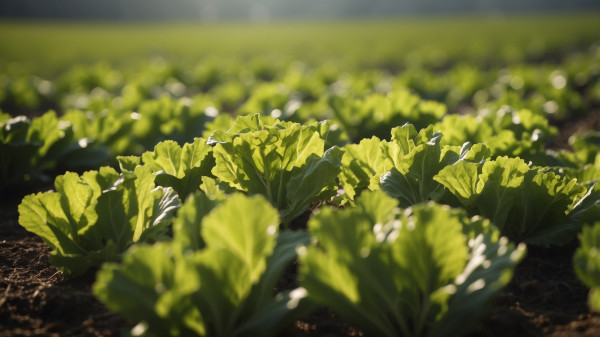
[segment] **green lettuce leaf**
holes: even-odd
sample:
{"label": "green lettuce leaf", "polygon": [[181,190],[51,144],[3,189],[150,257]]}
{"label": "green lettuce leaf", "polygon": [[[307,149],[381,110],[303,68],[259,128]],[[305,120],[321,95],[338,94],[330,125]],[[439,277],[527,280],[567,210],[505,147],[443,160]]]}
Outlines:
{"label": "green lettuce leaf", "polygon": [[387,171],[391,168],[391,164],[388,164],[382,148],[383,141],[376,137],[361,140],[359,144],[347,144],[344,148],[345,151],[341,161],[342,165],[339,178],[341,186],[344,188],[344,195],[347,200],[351,201],[364,190],[370,187],[372,177],[377,177],[377,181],[380,175]]}
{"label": "green lettuce leaf", "polygon": [[440,140],[443,136],[439,133],[433,133],[432,127],[421,131],[416,137],[416,144],[412,140],[406,141],[405,137],[399,138],[402,142],[389,143],[401,149],[398,153],[404,153],[396,156],[396,160],[392,169],[381,176],[380,181],[381,189],[399,200],[401,207],[408,207],[415,204],[431,200],[439,201],[444,197],[445,191],[443,185],[433,179],[443,168],[459,162],[470,163],[484,161],[489,155],[489,150],[482,144],[473,145],[466,143],[461,147],[447,146],[441,147]]}
{"label": "green lettuce leaf", "polygon": [[172,187],[179,195],[183,201],[191,192],[196,191],[201,183],[202,176],[210,176],[210,171],[214,165],[214,159],[212,156],[212,147],[206,144],[206,140],[202,138],[196,138],[193,143],[186,143],[182,147],[174,141],[167,140],[157,144],[152,152],[146,152],[141,156],[142,160],[146,166],[150,167],[156,176],[156,183],[165,187]]}
{"label": "green lettuce leaf", "polygon": [[560,151],[557,156],[567,164],[564,166],[571,166],[579,168],[589,164],[595,164],[595,166],[600,166],[600,132],[596,131],[590,131],[583,133],[577,133],[569,138],[569,143],[574,151]]}
{"label": "green lettuce leaf", "polygon": [[590,288],[588,303],[591,309],[595,311],[600,311],[600,223],[596,223],[592,226],[585,226],[579,236],[581,245],[575,253],[573,260],[575,271],[579,279]]}
{"label": "green lettuce leaf", "polygon": [[202,223],[202,219],[224,200],[225,198],[214,199],[205,193],[201,192],[197,192],[190,195],[185,202],[179,209],[177,213],[177,217],[173,220],[173,235],[175,243],[182,252],[190,249],[195,250],[199,250],[205,247],[205,243],[201,234]]}
{"label": "green lettuce leaf", "polygon": [[342,203],[348,202],[352,204],[354,199],[365,189],[376,190],[380,188],[380,177],[394,167],[399,166],[403,158],[416,146],[429,141],[429,137],[434,135],[431,128],[424,129],[418,134],[413,124],[406,124],[402,126],[391,129],[391,141],[387,141],[374,137],[370,139],[364,139],[358,144],[349,144],[344,147],[345,152],[342,158],[342,167],[340,175],[340,183],[344,189],[344,193],[341,198]]}
{"label": "green lettuce leaf", "polygon": [[401,207],[408,207],[417,203],[429,200],[439,200],[443,191],[442,186],[431,178],[444,166],[441,160],[441,148],[439,144],[439,136],[436,136],[428,142],[420,145],[410,150],[410,152],[403,157],[398,166],[381,176],[380,182],[382,190],[400,200]]}

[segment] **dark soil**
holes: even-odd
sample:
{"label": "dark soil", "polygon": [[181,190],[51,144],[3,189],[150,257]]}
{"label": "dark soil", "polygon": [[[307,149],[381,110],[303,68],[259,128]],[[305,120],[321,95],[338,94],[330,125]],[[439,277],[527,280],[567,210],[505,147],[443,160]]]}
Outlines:
{"label": "dark soil", "polygon": [[492,307],[489,315],[472,335],[479,336],[600,336],[600,315],[589,312],[587,305],[588,290],[576,277],[573,269],[572,256],[579,243],[576,242],[566,247],[554,248],[544,248],[529,247],[526,258],[516,268],[511,282],[496,299]]}
{"label": "dark soil", "polygon": [[[41,240],[18,225],[17,207],[20,197],[13,200],[0,200],[0,337],[7,336],[116,336],[132,327],[132,323],[109,311],[91,294],[94,272],[73,280],[66,280],[61,273],[49,263],[49,248]],[[565,247],[544,249],[529,247],[527,256],[516,269],[512,282],[498,295],[487,316],[469,336],[487,336],[491,337],[510,336],[589,336],[600,337],[600,315],[589,311],[587,304],[588,289],[577,279],[573,271],[572,256],[579,243],[575,242]],[[360,331],[325,308],[321,308],[287,328],[280,336],[363,336]],[[582,120],[565,124],[552,147],[564,148],[568,138],[573,132],[600,128],[600,111],[595,111]],[[296,266],[292,265],[286,271],[281,286],[285,288],[295,283]],[[302,228],[311,214],[307,213],[291,224],[291,228]]]}
{"label": "dark soil", "polygon": [[103,304],[96,300],[90,290],[94,278],[92,274],[73,280],[65,280],[61,272],[49,263],[49,248],[41,239],[27,232],[18,225],[16,208],[0,210],[0,283],[0,336],[108,336],[119,335],[119,330],[131,325],[120,317],[107,311]]}
{"label": "dark soil", "polygon": [[559,129],[558,133],[552,140],[549,145],[550,148],[559,149],[570,149],[569,142],[569,137],[576,133],[583,133],[589,131],[596,131],[600,130],[600,109],[591,110],[585,117],[576,120],[564,121],[556,125]]}

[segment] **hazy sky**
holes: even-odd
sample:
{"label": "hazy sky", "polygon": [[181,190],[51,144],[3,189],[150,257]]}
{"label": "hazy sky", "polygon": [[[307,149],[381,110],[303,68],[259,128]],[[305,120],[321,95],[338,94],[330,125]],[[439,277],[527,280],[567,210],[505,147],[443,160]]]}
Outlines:
{"label": "hazy sky", "polygon": [[398,16],[433,13],[474,13],[563,11],[600,10],[600,0],[100,0],[0,0],[0,17],[98,19],[121,20],[137,19],[146,20],[175,20],[179,19],[212,21],[233,19],[262,21],[283,18],[304,18]]}

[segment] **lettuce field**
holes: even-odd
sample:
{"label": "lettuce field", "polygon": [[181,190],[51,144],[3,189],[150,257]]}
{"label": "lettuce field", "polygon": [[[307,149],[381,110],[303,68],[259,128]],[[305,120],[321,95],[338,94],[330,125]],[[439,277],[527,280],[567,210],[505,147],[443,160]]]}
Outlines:
{"label": "lettuce field", "polygon": [[600,14],[414,18],[331,22],[175,24],[0,22],[0,333],[5,336],[600,336],[600,306]]}

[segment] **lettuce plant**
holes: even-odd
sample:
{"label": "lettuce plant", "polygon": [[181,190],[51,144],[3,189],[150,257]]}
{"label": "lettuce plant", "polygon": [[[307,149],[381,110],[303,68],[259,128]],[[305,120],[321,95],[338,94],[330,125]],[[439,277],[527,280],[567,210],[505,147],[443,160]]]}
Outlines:
{"label": "lettuce plant", "polygon": [[153,246],[136,246],[126,253],[122,264],[105,264],[99,272],[93,288],[94,294],[112,310],[140,323],[133,331],[149,336],[269,336],[294,319],[306,302],[304,288],[281,292],[273,297],[273,290],[284,267],[296,256],[295,247],[308,243],[309,236],[303,232],[286,232],[278,235],[279,219],[277,211],[261,196],[248,197],[238,193],[218,205],[212,204],[201,194],[195,194],[188,198],[175,221],[173,243],[160,243]]}
{"label": "lettuce plant", "polygon": [[600,161],[600,131],[591,131],[583,133],[577,133],[569,138],[569,143],[574,150],[571,152],[564,151],[560,153],[560,157],[570,164],[579,167],[589,164],[594,164],[598,165]]}
{"label": "lettuce plant", "polygon": [[434,126],[436,130],[440,130],[444,135],[441,141],[442,145],[460,145],[466,142],[484,144],[490,149],[492,158],[500,156],[520,157],[540,165],[548,165],[550,159],[545,154],[544,142],[557,133],[556,127],[550,126],[546,116],[525,109],[521,110],[513,110],[507,107],[503,107],[493,112],[484,110],[476,116],[470,115],[446,115],[443,120]]}
{"label": "lettuce plant", "polygon": [[442,147],[439,142],[442,135],[434,132],[429,140],[413,147],[403,155],[396,154],[391,158],[395,159],[394,168],[380,177],[380,185],[382,190],[399,200],[402,207],[408,207],[415,204],[431,200],[440,201],[444,197],[445,191],[442,185],[432,179],[442,168],[460,161],[478,163],[489,156],[489,150],[484,146],[480,144],[471,145],[467,142],[461,147],[446,146]]}
{"label": "lettuce plant", "polygon": [[300,248],[301,284],[308,292],[308,297],[327,306],[370,336],[457,336],[465,333],[484,312],[485,306],[500,289],[509,282],[514,267],[526,252],[523,244],[516,248],[493,227],[488,220],[467,217],[465,212],[432,203],[416,205],[403,211],[398,208],[398,202],[379,191],[362,193],[355,208],[341,210],[323,209],[310,220],[308,226],[316,241],[316,245]]}
{"label": "lettuce plant", "polygon": [[342,150],[335,146],[325,151],[325,139],[329,128],[327,123],[316,123],[305,125],[275,120],[272,125],[265,124],[257,114],[252,116],[238,117],[234,126],[226,132],[217,130],[209,139],[209,143],[216,144],[213,152],[216,164],[212,171],[213,175],[237,189],[252,194],[262,194],[279,210],[285,225],[308,209],[312,202],[330,199],[337,193],[336,178],[340,171]]}
{"label": "lettuce plant", "polygon": [[421,130],[418,134],[413,124],[406,124],[402,126],[391,129],[391,139],[389,142],[375,137],[368,139],[364,139],[358,144],[349,144],[344,147],[345,152],[342,158],[342,167],[339,179],[345,193],[343,197],[347,200],[351,201],[365,189],[376,190],[380,188],[380,178],[386,173],[396,166],[399,167],[403,157],[413,150],[414,148],[431,140],[431,138],[439,139],[439,134],[435,134],[431,127]]}
{"label": "lettuce plant", "polygon": [[141,102],[138,110],[137,119],[132,127],[132,132],[134,136],[144,149],[149,149],[159,142],[167,139],[174,140],[180,143],[189,142],[201,135],[204,128],[204,124],[214,118],[205,114],[203,109],[199,110],[193,105],[193,101],[188,98],[175,99],[168,95],[164,95],[156,100],[145,100]]}
{"label": "lettuce plant", "polygon": [[472,213],[482,215],[488,218],[507,236],[513,240],[542,245],[568,243],[579,229],[579,217],[598,200],[598,192],[592,187],[588,189],[573,179],[566,178],[553,172],[547,172],[530,167],[520,158],[497,157],[497,159],[483,163],[458,162],[441,170],[434,178],[459,199],[463,207]]}
{"label": "lettuce plant", "polygon": [[99,165],[110,157],[107,149],[101,146],[96,146],[91,139],[76,135],[70,122],[60,120],[54,111],[49,111],[32,120],[24,116],[10,117],[9,115],[0,113],[0,187],[5,186],[22,184],[28,181],[46,181],[50,179],[48,173],[58,167],[74,168],[91,167]]}
{"label": "lettuce plant", "polygon": [[561,167],[558,168],[559,173],[562,173],[571,178],[577,179],[577,181],[586,184],[592,184],[600,182],[600,155],[598,161],[593,164],[586,164],[579,168],[575,168]]}
{"label": "lettuce plant", "polygon": [[569,176],[576,179],[581,182],[588,183],[592,183],[600,181],[600,132],[589,132],[582,134],[575,134],[569,138],[569,143],[574,151],[560,151],[557,156],[565,163],[560,169]]}
{"label": "lettuce plant", "polygon": [[163,238],[171,213],[180,205],[176,195],[170,188],[154,187],[154,176],[148,167],[138,166],[130,171],[126,169],[120,174],[110,167],[103,167],[96,171],[88,171],[80,175],[70,172],[56,178],[54,191],[29,195],[24,198],[19,206],[19,222],[25,229],[40,236],[52,249],[50,261],[68,275],[73,276],[82,274],[91,267],[96,267],[106,261],[118,261],[125,250],[135,242],[151,242]]}
{"label": "lettuce plant", "polygon": [[180,198],[183,200],[192,192],[197,190],[201,182],[203,176],[210,176],[210,172],[214,165],[214,159],[212,155],[212,147],[206,144],[206,140],[202,138],[197,138],[191,143],[185,143],[182,148],[177,142],[169,140],[161,142],[155,146],[153,151],[149,151],[142,154],[141,158],[145,166],[148,166],[156,174],[156,183],[162,186],[171,187],[178,193]]}
{"label": "lettuce plant", "polygon": [[423,128],[440,120],[446,113],[446,106],[437,102],[424,100],[405,89],[393,91],[386,95],[373,94],[364,98],[352,99],[345,96],[332,96],[328,101],[334,113],[333,120],[339,122],[344,128],[352,141],[357,142],[364,138],[375,136],[381,138],[387,137],[389,129],[395,126],[410,123],[415,125],[419,128]]}
{"label": "lettuce plant", "polygon": [[94,142],[101,144],[109,149],[112,156],[134,153],[139,153],[141,145],[137,144],[133,136],[131,138],[131,131],[138,118],[136,113],[126,113],[118,109],[102,107],[102,109],[92,109],[84,111],[73,109],[67,111],[60,119],[69,122],[73,127],[75,136],[79,139],[84,137]]}
{"label": "lettuce plant", "polygon": [[345,151],[342,157],[342,165],[339,177],[340,183],[344,190],[343,198],[343,202],[351,201],[366,189],[376,190],[379,185],[379,177],[391,168],[392,164],[384,154],[383,148],[385,141],[375,137],[367,139],[363,139],[357,144],[348,144],[343,147]]}
{"label": "lettuce plant", "polygon": [[291,116],[285,107],[291,99],[293,93],[284,83],[262,83],[252,90],[251,94],[243,105],[239,108],[238,113],[241,115],[247,115],[260,112],[263,115],[272,115],[274,110],[278,111],[281,119],[289,119]]}
{"label": "lettuce plant", "polygon": [[596,311],[600,311],[600,221],[592,226],[585,226],[579,236],[581,245],[575,253],[573,261],[576,274],[582,282],[591,288],[588,301],[590,308]]}
{"label": "lettuce plant", "polygon": [[472,146],[467,143],[461,147],[440,145],[441,134],[434,131],[432,126],[417,132],[414,126],[409,123],[391,130],[391,141],[380,140],[376,137],[362,141],[358,144],[350,144],[344,147],[346,151],[342,159],[343,166],[340,176],[340,182],[345,191],[344,198],[352,201],[357,194],[366,189],[375,190],[380,188],[390,195],[399,199],[402,207],[408,207],[417,203],[432,200],[439,201],[445,193],[443,186],[432,179],[443,167],[459,161],[480,162],[489,156],[489,152],[485,146],[478,144]]}

